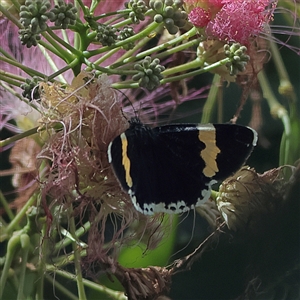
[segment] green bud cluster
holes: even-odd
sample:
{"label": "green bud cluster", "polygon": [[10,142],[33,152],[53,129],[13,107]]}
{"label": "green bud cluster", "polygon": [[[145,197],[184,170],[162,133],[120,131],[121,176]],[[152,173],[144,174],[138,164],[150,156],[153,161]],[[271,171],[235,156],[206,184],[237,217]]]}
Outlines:
{"label": "green bud cluster", "polygon": [[[124,26],[124,27],[120,32],[117,39],[121,41],[126,39],[134,35],[135,34],[133,28],[128,26]],[[122,46],[123,49],[128,50],[132,49],[134,47],[134,43],[132,42],[129,43]]]}
{"label": "green bud cluster", "polygon": [[24,84],[23,84],[19,87],[24,90],[22,94],[22,96],[30,100],[30,101],[34,99],[39,99],[40,97],[39,87],[38,86],[40,81],[38,77],[35,76],[31,79],[26,79]]}
{"label": "green bud cluster", "polygon": [[27,48],[29,48],[33,46],[37,46],[38,41],[41,39],[40,35],[35,33],[32,33],[30,27],[29,27],[25,29],[20,29],[18,33],[19,33],[19,38],[21,42],[22,45],[26,45]]}
{"label": "green bud cluster", "polygon": [[147,56],[142,62],[134,65],[134,69],[138,71],[139,72],[132,77],[133,81],[138,81],[140,87],[142,87],[147,89],[151,91],[152,90],[156,88],[160,85],[160,81],[163,77],[161,73],[161,72],[165,70],[165,67],[160,65],[160,61],[157,57],[152,61],[151,57]]}
{"label": "green bud cluster", "polygon": [[148,8],[144,1],[142,0],[130,0],[130,1],[125,3],[125,7],[132,10],[129,14],[129,16],[134,24],[139,24],[139,22],[145,20],[145,12],[147,12]]}
{"label": "green bud cluster", "polygon": [[42,31],[46,30],[47,26],[46,22],[47,22],[49,18],[53,15],[51,12],[48,12],[51,6],[49,0],[26,0],[25,5],[21,5],[20,10],[20,21],[22,25],[26,28],[30,27],[31,32],[36,34],[40,31]]}
{"label": "green bud cluster", "polygon": [[187,20],[187,13],[181,9],[183,2],[182,0],[150,0],[149,5],[153,10],[156,13],[154,17],[154,21],[158,23],[164,22],[166,28],[170,34],[176,34],[180,28],[186,24]]}
{"label": "green bud cluster", "polygon": [[231,45],[226,44],[224,47],[225,56],[229,58],[230,58],[231,61],[226,64],[226,66],[230,72],[230,75],[235,75],[239,72],[243,72],[245,70],[246,66],[250,59],[250,56],[246,54],[247,50],[247,47],[243,46],[242,47],[239,43],[235,43]]}
{"label": "green bud cluster", "polygon": [[59,0],[58,3],[50,12],[52,14],[49,18],[51,22],[54,22],[55,26],[59,26],[64,29],[67,29],[69,25],[74,25],[76,22],[76,16],[77,10],[72,3],[66,3],[62,0]]}
{"label": "green bud cluster", "polygon": [[98,24],[97,31],[97,40],[104,46],[110,46],[114,44],[116,42],[117,38],[117,33],[116,35],[117,29],[111,26],[112,25]]}

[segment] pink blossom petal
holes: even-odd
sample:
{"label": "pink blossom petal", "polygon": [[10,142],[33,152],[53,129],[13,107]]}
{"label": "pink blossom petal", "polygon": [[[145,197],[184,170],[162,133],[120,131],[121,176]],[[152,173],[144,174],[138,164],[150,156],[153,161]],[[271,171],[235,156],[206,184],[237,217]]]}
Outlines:
{"label": "pink blossom petal", "polygon": [[209,23],[206,30],[207,34],[218,38],[222,40],[239,42],[242,44],[247,44],[250,38],[259,35],[263,29],[264,24],[269,22],[270,18],[270,14],[266,8],[271,2],[268,0],[260,0],[256,1],[250,0],[237,0],[233,1],[225,0],[222,2],[225,3],[221,10],[217,14],[214,20]]}
{"label": "pink blossom petal", "polygon": [[205,10],[199,7],[195,7],[189,14],[189,19],[192,24],[197,27],[204,27],[209,23],[210,19],[210,13]]}

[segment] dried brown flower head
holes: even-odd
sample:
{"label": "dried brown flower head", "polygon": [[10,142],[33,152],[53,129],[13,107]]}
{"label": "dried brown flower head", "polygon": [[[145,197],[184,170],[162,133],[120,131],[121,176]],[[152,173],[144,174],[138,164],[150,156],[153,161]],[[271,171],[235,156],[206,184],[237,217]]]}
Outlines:
{"label": "dried brown flower head", "polygon": [[287,168],[281,167],[276,169],[272,169],[262,174],[256,173],[254,169],[246,166],[222,183],[219,188],[219,195],[216,200],[218,208],[222,215],[229,229],[234,230],[234,231],[247,229],[254,230],[257,224],[256,223],[266,214],[273,215],[282,204],[283,198],[282,191],[287,182],[284,176],[284,170]]}
{"label": "dried brown flower head", "polygon": [[[116,253],[121,249],[121,245],[131,240],[139,240],[147,231],[153,238],[148,241],[149,248],[154,247],[163,236],[159,232],[159,226],[160,220],[159,216],[146,219],[135,210],[128,195],[123,191],[118,183],[108,162],[107,153],[108,144],[118,135],[127,129],[128,123],[124,117],[117,99],[117,91],[112,89],[106,75],[97,79],[88,74],[83,72],[73,80],[71,85],[66,88],[54,85],[42,84],[41,89],[41,102],[44,108],[44,113],[41,123],[43,128],[49,128],[49,139],[45,144],[42,151],[38,157],[40,161],[49,165],[49,172],[39,180],[43,181],[42,192],[44,203],[49,196],[53,200],[48,201],[45,210],[50,210],[54,220],[59,218],[71,205],[74,217],[79,217],[79,223],[87,219],[91,222],[91,226],[88,236],[88,258],[89,262],[101,261],[109,252],[115,258]],[[145,229],[124,234],[124,230],[129,228],[135,222],[141,220],[140,227]],[[106,226],[107,222],[114,224],[112,237],[108,240],[106,234],[107,230]]]}

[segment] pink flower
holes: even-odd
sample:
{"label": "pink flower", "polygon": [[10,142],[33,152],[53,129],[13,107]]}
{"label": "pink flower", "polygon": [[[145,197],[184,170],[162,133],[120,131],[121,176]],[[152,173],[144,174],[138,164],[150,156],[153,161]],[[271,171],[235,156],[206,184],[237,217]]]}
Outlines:
{"label": "pink flower", "polygon": [[269,12],[267,8],[271,2],[268,0],[263,0],[259,1],[255,0],[239,0],[231,1],[227,0],[223,7],[213,20],[207,25],[206,31],[209,36],[213,36],[225,41],[231,41],[238,42],[245,45],[248,44],[251,37],[258,36],[263,30],[265,25],[270,21],[272,14],[272,8]]}
{"label": "pink flower", "polygon": [[205,28],[205,31],[208,37],[211,37],[228,42],[238,42],[242,44],[247,45],[252,37],[258,36],[264,29],[264,27],[271,20],[276,3],[271,0],[216,0],[198,1],[186,0],[186,8],[189,12],[189,20],[197,27]]}
{"label": "pink flower", "polygon": [[199,27],[205,27],[210,21],[210,16],[209,12],[202,8],[198,7],[196,7],[190,12],[189,17],[190,22],[193,23],[194,26]]}

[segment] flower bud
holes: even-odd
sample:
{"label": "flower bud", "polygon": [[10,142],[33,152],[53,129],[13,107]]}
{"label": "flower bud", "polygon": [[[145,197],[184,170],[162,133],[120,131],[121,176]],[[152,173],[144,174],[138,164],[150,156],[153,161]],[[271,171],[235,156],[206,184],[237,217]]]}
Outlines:
{"label": "flower bud", "polygon": [[247,230],[253,233],[261,230],[256,226],[261,223],[265,215],[270,215],[274,214],[275,210],[282,205],[283,197],[281,194],[282,188],[286,183],[283,172],[283,167],[270,170],[262,174],[259,174],[252,168],[245,166],[233,176],[225,180],[219,187],[219,195],[216,200],[217,206],[229,229],[234,231],[241,230]]}

